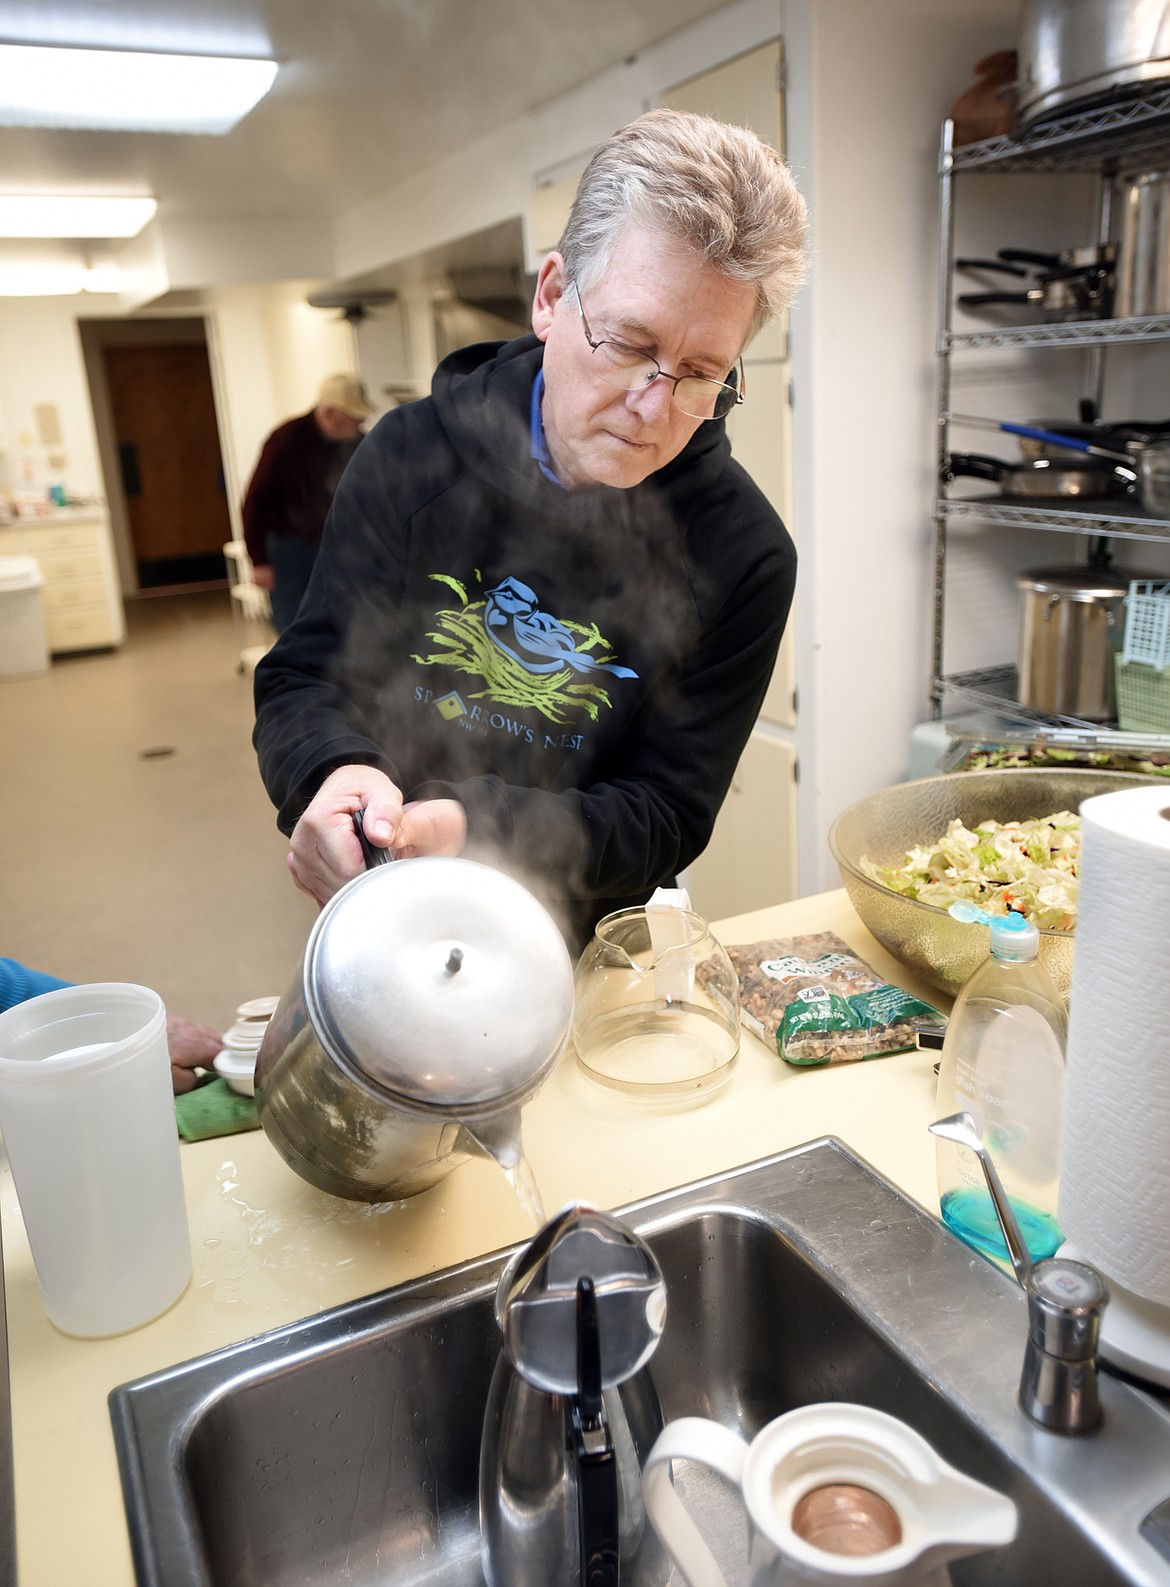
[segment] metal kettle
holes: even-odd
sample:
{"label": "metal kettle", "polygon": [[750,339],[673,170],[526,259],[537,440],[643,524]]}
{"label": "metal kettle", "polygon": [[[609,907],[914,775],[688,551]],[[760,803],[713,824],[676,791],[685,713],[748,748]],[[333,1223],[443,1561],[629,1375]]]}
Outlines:
{"label": "metal kettle", "polygon": [[482,1566],[489,1587],[570,1587],[659,1587],[667,1581],[668,1560],[646,1520],[641,1493],[641,1467],[663,1426],[663,1415],[646,1366],[658,1342],[667,1314],[665,1288],[660,1267],[646,1243],[618,1219],[577,1202],[554,1217],[505,1269],[497,1288],[495,1308],[504,1343],[490,1385],[482,1436],[479,1479]]}
{"label": "metal kettle", "polygon": [[376,865],[340,888],[318,916],[292,983],[269,1024],[257,1058],[256,1094],[260,1124],[289,1165],[312,1184],[338,1197],[375,1202],[409,1197],[430,1187],[472,1154],[492,1156],[508,1171],[520,1161],[520,1106],[537,1091],[568,1043],[573,1005],[572,964],[555,921],[534,896],[507,875],[474,861],[426,856]]}

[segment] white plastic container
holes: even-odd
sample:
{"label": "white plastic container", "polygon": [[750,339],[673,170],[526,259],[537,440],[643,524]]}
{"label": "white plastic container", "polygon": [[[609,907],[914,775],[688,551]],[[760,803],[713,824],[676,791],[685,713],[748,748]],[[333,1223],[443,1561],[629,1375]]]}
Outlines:
{"label": "white plastic container", "polygon": [[49,666],[43,604],[43,573],[35,557],[26,555],[0,557],[0,677],[30,676],[45,673]]}
{"label": "white plastic container", "polygon": [[187,1287],[192,1266],[162,1000],[151,989],[119,982],[67,987],[35,997],[0,1015],[0,1122],[45,1307],[51,1321],[64,1332],[83,1337],[114,1335],[136,1328],[166,1310]]}

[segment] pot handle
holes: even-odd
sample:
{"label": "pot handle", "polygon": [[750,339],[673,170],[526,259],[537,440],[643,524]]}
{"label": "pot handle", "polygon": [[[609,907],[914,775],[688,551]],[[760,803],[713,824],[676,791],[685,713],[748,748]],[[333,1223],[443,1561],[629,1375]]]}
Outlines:
{"label": "pot handle", "polygon": [[353,812],[353,825],[360,844],[366,869],[372,869],[379,865],[391,862],[395,857],[391,850],[371,844],[364,831],[364,809],[359,809]]}
{"label": "pot handle", "polygon": [[994,457],[981,454],[972,454],[957,452],[951,452],[948,457],[942,473],[943,482],[948,483],[957,476],[967,476],[996,481],[1002,480],[1011,470],[1011,466]]}
{"label": "pot handle", "polygon": [[954,263],[955,271],[987,271],[1006,274],[1019,278],[1027,278],[1028,272],[1023,266],[1000,259],[991,260],[979,258],[957,258]]}
{"label": "pot handle", "polygon": [[1063,261],[1059,254],[1012,247],[998,250],[996,255],[1000,260],[1010,263],[1032,264],[1045,268],[1053,269],[1060,267]]}
{"label": "pot handle", "polygon": [[960,294],[957,300],[960,305],[966,307],[977,307],[1002,304],[1025,304],[1033,300],[1028,292],[985,292]]}

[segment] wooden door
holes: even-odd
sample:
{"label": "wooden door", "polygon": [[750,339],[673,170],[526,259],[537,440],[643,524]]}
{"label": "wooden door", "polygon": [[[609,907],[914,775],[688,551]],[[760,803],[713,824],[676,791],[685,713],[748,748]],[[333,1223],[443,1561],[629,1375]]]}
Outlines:
{"label": "wooden door", "polygon": [[103,354],[130,529],[142,588],[223,578],[222,546],[233,537],[226,498],[210,367],[204,342],[106,345]]}

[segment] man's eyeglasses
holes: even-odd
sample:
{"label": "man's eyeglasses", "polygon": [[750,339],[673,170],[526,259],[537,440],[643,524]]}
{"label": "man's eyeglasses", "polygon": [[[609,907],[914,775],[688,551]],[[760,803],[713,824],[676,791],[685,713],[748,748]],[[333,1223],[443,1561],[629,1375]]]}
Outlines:
{"label": "man's eyeglasses", "polygon": [[744,385],[742,360],[727,383],[703,375],[674,376],[663,369],[652,356],[627,345],[610,339],[594,340],[586,317],[578,286],[574,281],[573,286],[586,340],[594,354],[601,354],[597,371],[603,380],[619,389],[634,391],[643,389],[660,377],[673,383],[672,401],[675,407],[689,416],[707,420],[724,417],[735,406],[744,403]]}

